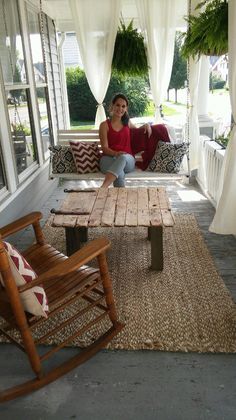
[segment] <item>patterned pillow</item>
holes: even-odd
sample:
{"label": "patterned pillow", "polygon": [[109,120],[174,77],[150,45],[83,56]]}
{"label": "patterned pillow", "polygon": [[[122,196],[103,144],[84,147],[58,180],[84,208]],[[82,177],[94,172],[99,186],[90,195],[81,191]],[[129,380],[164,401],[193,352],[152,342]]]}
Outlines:
{"label": "patterned pillow", "polygon": [[[23,256],[13,246],[7,242],[4,242],[4,246],[7,252],[11,269],[17,286],[21,286],[34,280],[37,276],[31,267],[27,262]],[[46,295],[44,289],[40,286],[36,286],[31,289],[23,292],[20,295],[24,309],[28,312],[34,315],[47,317],[47,313],[49,309]],[[3,278],[0,278],[1,284],[4,286]]]}
{"label": "patterned pillow", "polygon": [[52,156],[52,173],[74,173],[76,172],[76,168],[73,157],[71,149],[69,146],[64,146],[58,145],[56,146],[52,146],[48,148],[51,150]]}
{"label": "patterned pillow", "polygon": [[97,143],[88,143],[77,141],[78,142],[72,141],[70,141],[70,144],[75,163],[77,170],[77,172],[81,174],[98,172],[99,170],[99,165],[100,155]]}
{"label": "patterned pillow", "polygon": [[156,172],[177,173],[179,172],[180,168],[184,155],[188,152],[189,144],[187,143],[178,143],[180,144],[167,143],[160,141],[157,146],[155,154],[148,167],[148,170]]}

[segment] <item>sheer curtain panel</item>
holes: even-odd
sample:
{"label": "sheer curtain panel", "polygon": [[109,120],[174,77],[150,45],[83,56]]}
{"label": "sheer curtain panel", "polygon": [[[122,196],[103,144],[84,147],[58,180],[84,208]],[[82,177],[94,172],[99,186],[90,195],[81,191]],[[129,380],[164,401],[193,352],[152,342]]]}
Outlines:
{"label": "sheer curtain panel", "polygon": [[78,43],[85,73],[91,90],[97,102],[97,110],[95,122],[95,129],[99,126],[100,122],[106,119],[105,111],[103,105],[103,101],[109,84],[111,72],[111,66],[114,48],[115,40],[119,22],[119,17],[121,9],[121,0],[104,0],[100,1],[96,0],[70,0],[70,4],[72,17],[75,26]]}
{"label": "sheer curtain panel", "polygon": [[137,9],[141,27],[144,32],[146,41],[149,67],[150,67],[149,74],[151,89],[156,110],[155,115],[155,122],[161,122],[160,106],[165,98],[169,84],[171,75],[174,52],[174,45],[176,28],[177,14],[177,4],[176,0],[136,0]]}
{"label": "sheer curtain panel", "polygon": [[189,142],[190,140],[189,155],[190,171],[197,169],[199,164],[199,144],[200,138],[198,116],[198,111],[197,107],[198,99],[198,91],[199,81],[201,62],[201,57],[197,60],[190,57],[189,64],[189,94],[190,98],[189,121]]}

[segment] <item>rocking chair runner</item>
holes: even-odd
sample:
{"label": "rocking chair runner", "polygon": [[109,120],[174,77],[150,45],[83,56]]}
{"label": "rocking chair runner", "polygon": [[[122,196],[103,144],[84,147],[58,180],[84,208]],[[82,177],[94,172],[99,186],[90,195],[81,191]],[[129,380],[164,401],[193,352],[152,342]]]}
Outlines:
{"label": "rocking chair runner", "polygon": [[[29,381],[0,392],[0,402],[9,400],[36,390],[53,381],[74,368],[88,359],[109,342],[124,326],[117,319],[105,252],[109,248],[110,244],[106,238],[102,238],[92,241],[68,258],[45,242],[39,221],[42,217],[41,212],[34,212],[0,229],[0,269],[1,277],[5,287],[0,286],[0,316],[4,319],[0,331],[4,335],[26,353],[36,377]],[[29,283],[17,287],[13,275],[7,254],[1,239],[10,235],[32,224],[37,242],[26,250],[23,255],[36,273],[38,277]],[[104,317],[108,318],[111,325],[106,332],[85,348],[79,350],[77,355],[45,374],[42,368],[42,362],[49,357],[95,325],[102,321]],[[36,286],[43,286],[48,299],[49,309],[48,318],[34,316],[24,310],[20,296],[23,291],[29,290]],[[68,325],[73,326],[73,332],[57,345],[47,348],[46,354],[40,355],[37,349],[37,345],[43,342],[47,338],[56,334]],[[82,299],[86,304],[82,308],[78,306],[75,313],[67,319],[62,320],[60,325],[50,325],[50,318],[63,311],[63,313]],[[35,328],[46,324],[47,333],[39,338],[34,336]],[[91,268],[85,265],[96,256],[99,268]],[[89,320],[83,325],[81,320],[86,313],[90,313]],[[11,333],[17,330],[21,339],[17,339],[15,334]],[[79,327],[75,325],[79,318]]]}

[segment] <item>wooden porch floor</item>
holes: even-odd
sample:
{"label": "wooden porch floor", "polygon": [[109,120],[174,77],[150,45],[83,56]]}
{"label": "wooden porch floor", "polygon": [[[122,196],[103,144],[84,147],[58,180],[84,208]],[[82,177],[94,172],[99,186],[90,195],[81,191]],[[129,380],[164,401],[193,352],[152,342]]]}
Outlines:
{"label": "wooden porch floor", "polygon": [[[218,354],[174,353],[148,351],[102,351],[88,362],[49,386],[29,396],[3,405],[1,411],[5,419],[31,419],[38,420],[42,418],[62,420],[70,419],[91,420],[134,420],[201,420],[234,420],[236,416],[236,402],[235,398],[236,384],[236,355]],[[209,232],[208,228],[214,214],[214,208],[202,193],[197,185],[185,185],[178,180],[161,179],[156,181],[142,181],[142,186],[166,186],[174,211],[191,213],[195,215],[207,245],[214,259],[219,272],[236,302],[236,239],[232,236],[216,235]],[[11,345],[0,345],[1,388],[11,376],[25,376],[23,357]],[[68,181],[57,188],[40,210],[44,213],[44,222],[48,218],[51,207],[58,208],[65,195],[64,188],[85,187],[83,182]],[[14,238],[15,245],[21,250],[32,241],[32,232],[27,230],[21,235]],[[7,371],[5,358],[12,364],[12,373]],[[127,182],[127,186],[141,186],[139,181]],[[99,182],[90,182],[89,187],[99,186]],[[65,352],[73,352],[73,349],[66,349]]]}

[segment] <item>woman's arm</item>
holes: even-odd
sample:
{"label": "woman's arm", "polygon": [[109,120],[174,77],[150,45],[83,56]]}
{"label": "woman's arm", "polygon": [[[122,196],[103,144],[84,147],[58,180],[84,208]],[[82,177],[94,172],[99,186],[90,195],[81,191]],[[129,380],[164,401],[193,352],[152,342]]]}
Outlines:
{"label": "woman's arm", "polygon": [[121,152],[115,151],[108,146],[108,137],[107,139],[108,127],[106,121],[105,121],[101,123],[99,129],[99,136],[102,150],[105,155],[112,156],[117,156],[123,153]]}
{"label": "woman's arm", "polygon": [[[147,133],[148,135],[148,137],[150,137],[152,133],[152,130],[150,124],[147,123],[138,128],[143,128],[144,128],[144,133]],[[129,127],[132,128],[137,128],[133,123],[129,120]]]}

